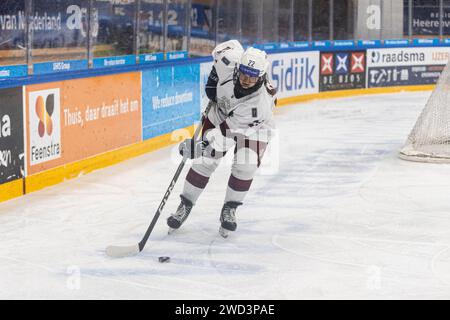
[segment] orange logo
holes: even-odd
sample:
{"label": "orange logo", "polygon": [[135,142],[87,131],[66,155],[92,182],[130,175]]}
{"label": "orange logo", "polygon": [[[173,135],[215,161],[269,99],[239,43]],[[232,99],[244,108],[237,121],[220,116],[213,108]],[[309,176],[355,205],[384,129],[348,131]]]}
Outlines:
{"label": "orange logo", "polygon": [[50,136],[53,130],[53,123],[51,117],[54,111],[54,93],[47,96],[45,103],[43,97],[39,96],[36,100],[36,104],[35,109],[39,120],[38,131],[40,137],[42,138],[46,132]]}

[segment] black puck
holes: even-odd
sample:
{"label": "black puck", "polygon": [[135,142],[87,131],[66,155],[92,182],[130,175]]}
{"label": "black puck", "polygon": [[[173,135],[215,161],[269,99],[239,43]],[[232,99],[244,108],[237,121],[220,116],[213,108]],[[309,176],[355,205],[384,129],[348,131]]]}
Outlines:
{"label": "black puck", "polygon": [[166,256],[162,256],[158,258],[159,262],[162,263],[170,262],[170,257]]}

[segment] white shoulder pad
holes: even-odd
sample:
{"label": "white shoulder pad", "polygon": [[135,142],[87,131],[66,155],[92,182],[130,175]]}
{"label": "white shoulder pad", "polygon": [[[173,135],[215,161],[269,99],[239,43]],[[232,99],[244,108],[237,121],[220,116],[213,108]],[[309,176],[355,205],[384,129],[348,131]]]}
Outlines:
{"label": "white shoulder pad", "polygon": [[236,49],[237,50],[243,52],[244,52],[242,45],[236,40],[230,40],[219,44],[213,49],[212,54],[213,58],[215,59],[224,52],[230,50],[232,51]]}
{"label": "white shoulder pad", "polygon": [[236,66],[240,61],[242,55],[244,51],[240,43],[236,40],[230,40],[220,44],[213,50],[212,55],[214,59],[214,66],[218,75],[219,79],[223,81],[232,75]]}

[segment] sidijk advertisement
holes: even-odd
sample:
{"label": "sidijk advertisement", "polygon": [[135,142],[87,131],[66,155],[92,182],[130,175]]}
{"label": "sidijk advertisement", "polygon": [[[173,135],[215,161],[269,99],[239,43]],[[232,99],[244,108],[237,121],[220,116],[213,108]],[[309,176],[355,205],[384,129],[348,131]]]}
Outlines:
{"label": "sidijk advertisement", "polygon": [[177,129],[184,128],[192,125],[200,119],[200,105],[201,101],[200,84],[200,64],[187,64],[185,65],[177,65],[169,67],[163,67],[146,70],[142,72],[143,115],[142,126],[144,140],[171,132]]}
{"label": "sidijk advertisement", "polygon": [[416,47],[414,48],[401,48],[371,49],[367,50],[367,79],[368,87],[380,87],[402,85],[410,85],[435,84],[448,60],[450,53],[450,48],[444,47]]}
{"label": "sidijk advertisement", "polygon": [[45,170],[70,163],[141,141],[141,113],[140,72],[113,75],[26,86],[25,93],[26,103],[27,135],[27,174],[32,174]]}
{"label": "sidijk advertisement", "polygon": [[0,184],[1,184],[22,178],[24,175],[24,167],[23,110],[23,94],[22,87],[15,87],[17,88],[1,89],[0,92],[1,99],[0,100]]}
{"label": "sidijk advertisement", "polygon": [[312,51],[310,52],[295,52],[269,55],[268,59],[270,63],[269,72],[269,78],[271,82],[277,89],[277,94],[279,98],[284,98],[316,93],[319,93],[319,51]]}
{"label": "sidijk advertisement", "polygon": [[366,86],[365,82],[366,78],[365,74],[366,70],[366,60],[365,51],[345,51],[343,52],[321,52],[320,57],[320,85],[319,87],[320,91],[330,91],[348,89],[354,89],[365,88]]}

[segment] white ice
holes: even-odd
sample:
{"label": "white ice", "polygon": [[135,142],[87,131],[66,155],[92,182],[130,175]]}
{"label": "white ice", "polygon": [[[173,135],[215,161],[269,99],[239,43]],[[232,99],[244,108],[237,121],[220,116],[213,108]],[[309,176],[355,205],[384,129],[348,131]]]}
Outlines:
{"label": "white ice", "polygon": [[[134,257],[115,259],[105,256],[104,248],[111,244],[135,244],[140,240],[156,210],[177,165],[172,146],[34,193],[0,204],[0,299],[330,299],[450,299],[450,165],[414,163],[398,159],[397,154],[429,96],[429,91],[312,101],[278,109],[276,118],[279,129],[279,165],[277,173],[270,157],[266,158],[265,170],[256,177],[244,205],[237,210],[238,230],[226,240],[218,236],[219,217],[229,173],[226,163],[219,168],[182,229],[168,236],[165,220],[178,205],[185,169],[144,251]],[[171,263],[158,263],[158,256],[171,256]]]}

